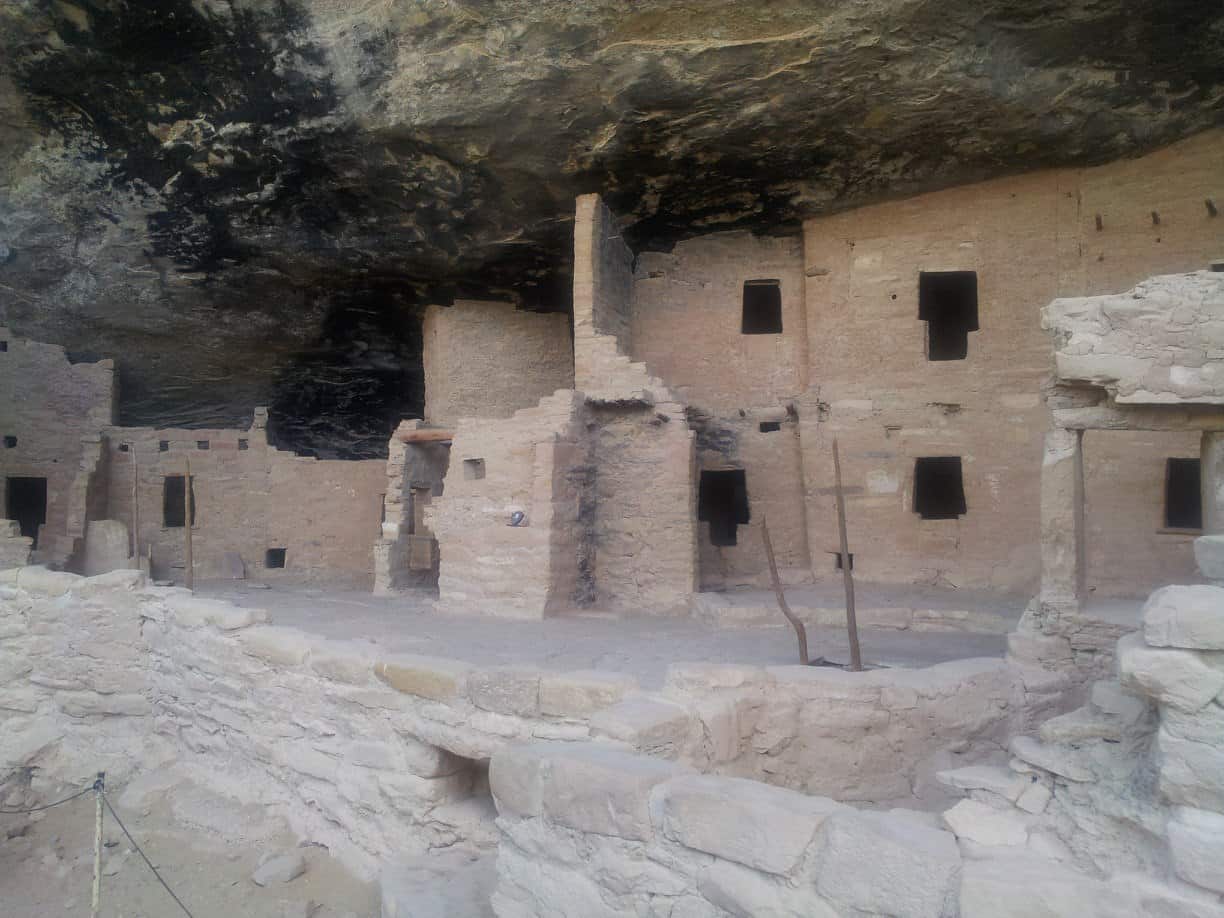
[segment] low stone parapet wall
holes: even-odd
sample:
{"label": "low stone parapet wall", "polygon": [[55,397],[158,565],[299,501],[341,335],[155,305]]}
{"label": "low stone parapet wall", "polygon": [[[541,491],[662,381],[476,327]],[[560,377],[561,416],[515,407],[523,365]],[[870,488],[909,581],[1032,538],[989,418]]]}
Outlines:
{"label": "low stone parapet wall", "polygon": [[301,833],[326,844],[361,870],[389,852],[413,853],[455,844],[492,845],[492,808],[485,783],[485,762],[507,746],[537,741],[592,742],[623,754],[638,753],[697,771],[748,777],[814,794],[929,808],[948,798],[930,778],[936,769],[1002,756],[1010,731],[1059,699],[1059,677],[1009,667],[1002,660],[967,660],[919,670],[883,670],[860,674],[798,666],[762,667],[674,663],[660,692],[642,692],[634,676],[606,671],[553,672],[534,665],[483,667],[452,659],[385,653],[373,641],[330,639],[270,623],[267,614],[179,589],[154,587],[137,571],[118,571],[90,578],[29,567],[0,573],[0,770],[35,765],[39,781],[78,784],[102,768],[118,783],[153,771],[188,778],[241,801],[276,807]]}
{"label": "low stone parapet wall", "polygon": [[[499,810],[498,880],[492,903],[498,918],[611,918],[628,915],[675,918],[897,916],[908,918],[1031,918],[1038,916],[1194,915],[1198,918],[1223,918],[1220,900],[1152,872],[1122,871],[1112,875],[1078,869],[1070,853],[1033,843],[1023,822],[988,804],[969,799],[941,815],[908,810],[864,811],[836,801],[740,779],[697,774],[687,767],[592,744],[534,744],[504,749],[491,760],[490,782]],[[1204,848],[1197,866],[1207,872],[1218,868]],[[1024,779],[1021,787],[1042,787]],[[1204,831],[1193,822],[1188,831]]]}

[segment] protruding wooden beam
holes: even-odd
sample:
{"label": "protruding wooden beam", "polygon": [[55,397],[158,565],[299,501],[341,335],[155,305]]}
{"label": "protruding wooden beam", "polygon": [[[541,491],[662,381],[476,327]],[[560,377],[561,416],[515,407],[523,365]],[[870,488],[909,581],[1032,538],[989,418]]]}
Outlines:
{"label": "protruding wooden beam", "polygon": [[398,433],[395,435],[398,440],[405,443],[440,442],[448,442],[454,439],[454,432],[449,430],[418,428]]}

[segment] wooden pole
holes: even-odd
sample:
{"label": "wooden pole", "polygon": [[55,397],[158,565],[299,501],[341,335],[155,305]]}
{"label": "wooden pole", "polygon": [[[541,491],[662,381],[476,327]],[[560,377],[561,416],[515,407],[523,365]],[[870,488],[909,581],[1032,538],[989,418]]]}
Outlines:
{"label": "wooden pole", "polygon": [[129,450],[132,461],[132,545],[133,549],[132,553],[138,569],[140,565],[139,518],[139,490],[138,463],[135,444],[129,444]]}
{"label": "wooden pole", "polygon": [[193,520],[192,507],[192,487],[189,457],[185,457],[184,505],[185,537],[185,584],[188,589],[193,589],[193,556],[192,533]]}
{"label": "wooden pole", "polygon": [[103,827],[103,801],[104,773],[99,771],[94,786],[95,800],[94,870],[93,877],[91,903],[91,918],[99,918],[100,912],[101,883],[102,875]]}
{"label": "wooden pole", "polygon": [[840,555],[846,602],[846,611],[850,656],[850,670],[857,672],[862,670],[861,655],[857,627],[853,578],[848,547],[844,495],[842,484],[838,444],[835,437],[832,445],[834,462],[836,503],[840,541]]}
{"label": "wooden pole", "polygon": [[809,660],[806,630],[804,624],[792,613],[786,600],[780,579],[765,516],[762,513],[761,524],[762,536],[768,562],[773,587],[777,601],[784,615],[794,628],[798,640],[800,661],[801,665],[809,665]]}

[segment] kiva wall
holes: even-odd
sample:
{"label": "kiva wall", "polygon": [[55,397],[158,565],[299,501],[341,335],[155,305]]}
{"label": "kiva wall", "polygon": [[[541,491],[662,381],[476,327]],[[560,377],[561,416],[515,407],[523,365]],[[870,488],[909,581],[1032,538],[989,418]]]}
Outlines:
{"label": "kiva wall", "polygon": [[458,300],[451,307],[429,306],[423,318],[423,356],[425,376],[425,415],[431,425],[450,426],[462,418],[503,418],[536,404],[541,398],[574,385],[573,347],[568,316],[557,313],[532,313],[516,309],[509,303]]}

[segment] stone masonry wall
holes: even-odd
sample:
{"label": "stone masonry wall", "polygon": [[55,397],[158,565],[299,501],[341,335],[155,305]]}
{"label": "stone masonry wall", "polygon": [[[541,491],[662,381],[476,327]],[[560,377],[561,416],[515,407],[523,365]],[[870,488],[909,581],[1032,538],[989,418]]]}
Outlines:
{"label": "stone masonry wall", "polygon": [[[632,357],[645,362],[688,403],[708,413],[727,416],[744,409],[776,406],[800,395],[806,388],[808,367],[802,241],[799,237],[761,237],[742,232],[707,235],[678,243],[670,253],[644,252],[637,257],[632,290]],[[755,280],[778,280],[782,306],[782,333],[744,335],[741,331],[744,283]]]}
{"label": "stone masonry wall", "polygon": [[520,409],[534,406],[541,398],[574,385],[573,345],[568,319],[564,314],[524,312],[507,303],[458,300],[451,307],[429,306],[423,319],[423,356],[425,376],[425,415],[431,424],[446,427],[463,418],[505,418]]}
{"label": "stone masonry wall", "polygon": [[[538,743],[505,749],[493,757],[489,776],[499,812],[498,883],[491,902],[497,918],[611,918],[626,915],[714,918],[893,916],[916,918],[1027,918],[1038,916],[1194,915],[1198,918],[1220,918],[1224,910],[1218,897],[1156,872],[1121,872],[1104,878],[1068,863],[1057,849],[1030,845],[1023,823],[977,798],[966,799],[940,816],[907,810],[861,811],[825,797],[803,795],[750,781],[696,774],[682,766],[593,746]],[[1035,810],[1045,785],[1021,778],[1012,789],[996,784],[979,795],[1013,794]],[[1194,867],[1211,875],[1219,872],[1202,835],[1195,835]],[[974,769],[965,769],[951,778],[975,785]],[[1190,832],[1201,833],[1203,823],[1190,821]]]}
{"label": "stone masonry wall", "polygon": [[[182,528],[163,525],[165,477],[184,474],[186,460],[190,460],[196,511],[192,545],[197,577],[206,579],[232,576],[225,554],[238,553],[248,572],[264,577],[343,579],[366,586],[372,584],[372,547],[378,536],[386,464],[379,460],[351,461],[305,459],[269,446],[265,430],[258,422],[247,430],[107,428],[108,471],[106,516],[131,525],[133,462],[139,477],[140,544],[145,552],[151,545],[154,575],[163,579],[183,578],[184,541]],[[285,548],[284,572],[265,567],[266,553],[269,548]]]}
{"label": "stone masonry wall", "polygon": [[[6,328],[0,327],[0,340],[5,344],[0,356],[0,437],[16,438],[12,446],[0,442],[0,477],[35,477],[47,479],[47,504],[45,530],[38,546],[39,557],[58,563],[67,563],[80,546],[77,541],[83,537],[88,497],[88,474],[96,460],[99,431],[114,420],[116,382],[113,362],[70,363],[63,348],[14,337]],[[8,509],[0,506],[0,517]],[[0,490],[1,502],[6,491]]]}
{"label": "stone masonry wall", "polygon": [[[516,617],[539,617],[572,605],[578,569],[579,496],[563,474],[568,467],[580,464],[583,433],[579,424],[583,396],[571,390],[563,390],[506,419],[464,419],[457,424],[443,494],[427,509],[426,522],[439,541],[439,610]],[[515,511],[524,514],[519,526],[510,525]]]}
{"label": "stone masonry wall", "polygon": [[[851,547],[859,576],[870,581],[940,583],[1032,594],[1038,581],[1039,483],[1043,437],[1050,424],[1039,393],[1052,368],[1049,337],[1041,328],[1040,309],[1056,297],[1117,293],[1152,275],[1203,269],[1224,250],[1224,221],[1210,217],[1203,200],[1224,197],[1224,134],[1209,132],[1148,156],[1085,170],[1049,171],[973,185],[811,220],[804,225],[804,273],[812,387],[800,404],[809,541],[817,574],[834,576],[822,554],[836,526],[832,501],[821,496],[832,480],[831,438],[839,437],[846,485]],[[928,324],[918,319],[918,272],[968,269],[977,272],[980,330],[969,333],[968,359],[930,362],[923,349]],[[914,459],[923,456],[962,456],[967,513],[958,519],[923,520],[912,510]],[[1114,591],[1141,595],[1166,579],[1151,572],[1186,555],[1185,545],[1168,540],[1149,544],[1154,564],[1121,572]],[[1106,527],[1127,525],[1135,514],[1152,517],[1156,508],[1146,503],[1103,521]],[[1156,457],[1173,454],[1160,445],[1150,448]]]}
{"label": "stone masonry wall", "polygon": [[623,240],[613,216],[596,194],[577,198],[574,228],[575,249],[574,270],[574,291],[575,387],[591,393],[609,382],[602,378],[592,349],[597,338],[606,337],[613,339],[615,351],[627,355],[631,352],[632,319],[631,310],[633,254]]}
{"label": "stone masonry wall", "polygon": [[1199,459],[1201,435],[1196,431],[1093,431],[1084,433],[1086,584],[1090,597],[1135,596],[1134,583],[1178,582],[1191,583],[1201,581],[1194,563],[1193,532],[1170,530],[1165,526],[1164,490],[1167,458]]}
{"label": "stone masonry wall", "polygon": [[328,639],[270,623],[268,614],[172,588],[154,587],[138,571],[117,571],[90,578],[28,566],[0,574],[0,768],[36,767],[35,791],[47,796],[104,768],[116,786],[167,786],[186,778],[242,803],[257,803],[283,813],[301,834],[321,842],[364,871],[390,852],[411,853],[456,843],[489,845],[492,812],[480,793],[480,764],[511,744],[540,740],[594,743],[707,772],[753,775],[783,787],[927,807],[947,799],[925,776],[934,768],[999,756],[1005,735],[1057,701],[1058,678],[1011,668],[999,660],[968,661],[917,671],[885,671],[857,676],[789,665],[765,669],[724,664],[674,664],[662,692],[643,692],[631,675],[597,671],[557,672],[527,661],[517,666],[479,667],[458,660],[383,653],[373,641]]}
{"label": "stone masonry wall", "polygon": [[594,518],[596,603],[602,608],[629,610],[649,614],[686,613],[692,593],[698,588],[694,517],[696,502],[692,433],[683,421],[644,407],[618,408],[593,406],[595,487]]}

